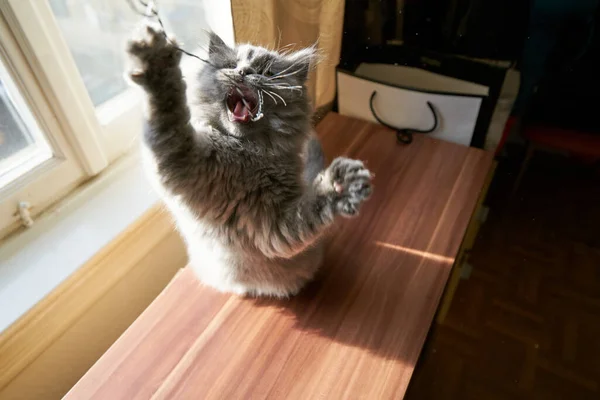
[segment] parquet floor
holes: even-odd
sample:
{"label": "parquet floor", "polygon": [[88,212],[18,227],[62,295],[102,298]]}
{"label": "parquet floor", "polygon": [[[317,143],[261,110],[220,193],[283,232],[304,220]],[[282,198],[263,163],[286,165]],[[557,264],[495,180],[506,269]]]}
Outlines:
{"label": "parquet floor", "polygon": [[492,210],[477,239],[470,260],[473,269],[470,277],[461,281],[445,323],[436,327],[431,333],[406,396],[410,400],[443,399],[600,399],[600,174],[560,157],[541,155],[535,157],[523,181],[520,192],[511,206],[504,206],[512,171],[500,168],[490,198]]}

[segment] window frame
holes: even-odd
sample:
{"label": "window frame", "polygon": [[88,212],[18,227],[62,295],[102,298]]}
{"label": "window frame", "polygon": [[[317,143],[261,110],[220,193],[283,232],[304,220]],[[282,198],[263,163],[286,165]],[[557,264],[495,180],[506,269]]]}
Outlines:
{"label": "window frame", "polygon": [[21,219],[18,210],[19,203],[25,202],[30,205],[29,213],[34,216],[54,202],[86,178],[86,174],[64,134],[65,130],[57,116],[56,109],[52,107],[25,55],[22,46],[17,41],[17,37],[9,24],[10,17],[6,10],[12,0],[0,3],[0,57],[15,87],[19,90],[19,94],[23,99],[34,118],[39,128],[44,134],[53,152],[53,157],[31,169],[15,180],[0,189],[0,237],[4,236],[21,225]]}
{"label": "window frame", "polygon": [[38,165],[4,187],[0,188],[0,238],[19,228],[22,224],[18,205],[23,202],[29,204],[28,213],[35,217],[86,180],[100,173],[112,162],[131,148],[141,127],[141,102],[133,90],[128,90],[109,100],[97,108],[93,105],[70,51],[63,37],[47,0],[6,0],[0,3],[0,56],[12,79],[50,145],[54,154],[52,158]]}

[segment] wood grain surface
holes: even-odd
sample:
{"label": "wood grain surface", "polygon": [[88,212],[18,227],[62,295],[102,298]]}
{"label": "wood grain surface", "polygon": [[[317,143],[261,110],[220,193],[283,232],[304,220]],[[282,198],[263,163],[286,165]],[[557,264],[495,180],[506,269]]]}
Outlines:
{"label": "wood grain surface", "polygon": [[491,153],[417,136],[410,146],[398,145],[392,130],[330,113],[317,127],[329,159],[341,155],[363,159],[375,174],[375,192],[357,219],[340,221],[331,237],[324,266],[319,278],[291,300],[246,299],[219,293],[200,284],[189,269],[184,269],[144,313],[67,395],[67,399],[214,399],[267,398],[280,399],[349,398],[382,399],[403,397],[433,318],[465,231],[492,160]]}

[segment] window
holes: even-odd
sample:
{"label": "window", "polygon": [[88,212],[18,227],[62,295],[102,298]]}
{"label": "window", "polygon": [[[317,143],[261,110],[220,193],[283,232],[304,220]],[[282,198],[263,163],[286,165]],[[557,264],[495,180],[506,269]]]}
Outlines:
{"label": "window", "polygon": [[[142,103],[140,93],[127,85],[123,77],[126,66],[124,44],[132,29],[144,18],[135,13],[127,0],[2,0],[0,4],[0,238],[23,224],[22,212],[35,216],[77,186],[100,172],[121,155],[130,150],[141,128]],[[230,43],[234,42],[230,3],[222,0],[163,0],[158,2],[160,15],[168,31],[174,33],[187,50],[200,53],[206,48],[207,30],[214,30]],[[184,63],[193,61],[184,57]]]}
{"label": "window", "polygon": [[0,62],[0,187],[4,187],[36,167],[50,159],[53,155],[50,145],[44,136],[6,69],[4,65]]}

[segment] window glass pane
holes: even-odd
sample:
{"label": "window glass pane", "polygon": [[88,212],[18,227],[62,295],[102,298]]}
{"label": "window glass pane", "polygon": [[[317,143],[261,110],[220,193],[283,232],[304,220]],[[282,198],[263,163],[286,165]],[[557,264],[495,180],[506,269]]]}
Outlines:
{"label": "window glass pane", "polygon": [[[136,24],[144,18],[131,9],[131,3],[139,5],[139,0],[50,0],[51,7],[92,100],[96,107],[127,89],[123,76],[125,65],[124,45]],[[199,47],[203,47],[207,41],[205,30],[208,26],[205,15],[202,1],[194,0],[163,0],[158,2],[160,15],[168,31],[174,33],[187,50],[194,51]],[[144,12],[144,7],[140,5],[139,10]]]}
{"label": "window glass pane", "polygon": [[52,157],[52,152],[46,140],[43,136],[25,102],[8,74],[4,65],[0,63],[0,188],[13,181],[36,166]]}

